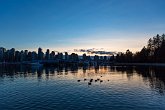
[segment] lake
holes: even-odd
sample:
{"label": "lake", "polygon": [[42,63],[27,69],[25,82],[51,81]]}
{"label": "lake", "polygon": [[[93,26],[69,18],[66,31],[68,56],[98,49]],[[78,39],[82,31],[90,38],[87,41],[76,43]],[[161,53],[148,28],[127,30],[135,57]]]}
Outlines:
{"label": "lake", "polygon": [[165,110],[165,67],[158,67],[138,66],[140,67],[132,66],[115,66],[85,67],[76,67],[78,66],[70,67],[33,67],[21,65],[0,65],[0,110],[90,110],[134,110]]}

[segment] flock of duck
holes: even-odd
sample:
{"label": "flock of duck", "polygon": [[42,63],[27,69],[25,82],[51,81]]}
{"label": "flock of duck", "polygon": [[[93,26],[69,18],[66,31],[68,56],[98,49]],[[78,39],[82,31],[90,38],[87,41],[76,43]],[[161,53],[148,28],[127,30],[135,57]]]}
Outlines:
{"label": "flock of duck", "polygon": [[[93,81],[94,82],[98,82],[102,83],[104,81],[102,79],[98,78],[97,79],[93,80],[95,79],[89,79],[88,86],[89,85],[91,85]],[[84,78],[83,82],[84,81],[87,81],[88,79]],[[82,80],[77,80],[77,82],[80,82]],[[100,77],[102,77],[101,75]],[[107,81],[109,81],[108,79]]]}

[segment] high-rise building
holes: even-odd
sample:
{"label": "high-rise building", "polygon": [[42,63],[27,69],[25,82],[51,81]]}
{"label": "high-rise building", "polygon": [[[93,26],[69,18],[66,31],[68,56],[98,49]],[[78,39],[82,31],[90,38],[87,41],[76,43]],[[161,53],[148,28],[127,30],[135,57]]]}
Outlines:
{"label": "high-rise building", "polygon": [[14,60],[15,62],[15,48],[13,48],[9,50],[9,61],[13,62]]}
{"label": "high-rise building", "polygon": [[104,56],[104,61],[108,60],[107,59],[107,56]]}
{"label": "high-rise building", "polygon": [[91,61],[91,56],[89,55],[86,57],[87,61]]}
{"label": "high-rise building", "polygon": [[27,59],[28,61],[32,61],[32,52],[28,52]]}
{"label": "high-rise building", "polygon": [[37,60],[37,54],[34,50],[31,55],[32,59],[32,61]]}
{"label": "high-rise building", "polygon": [[50,54],[50,58],[51,60],[55,59],[55,52],[53,50]]}
{"label": "high-rise building", "polygon": [[73,52],[70,56],[70,60],[77,61],[79,60],[78,55],[74,53]]}
{"label": "high-rise building", "polygon": [[63,54],[62,53],[58,53],[58,59],[63,59]]}
{"label": "high-rise building", "polygon": [[99,61],[99,56],[97,55],[94,56],[94,61]]}
{"label": "high-rise building", "polygon": [[65,60],[68,60],[68,54],[69,53],[65,52]]}
{"label": "high-rise building", "polygon": [[24,61],[27,61],[28,59],[28,50],[25,50],[24,53]]}
{"label": "high-rise building", "polygon": [[83,54],[83,61],[86,61],[87,59],[86,54]]}
{"label": "high-rise building", "polygon": [[47,49],[45,59],[48,60],[50,59],[50,54],[49,49]]}
{"label": "high-rise building", "polygon": [[15,54],[15,61],[18,62],[20,61],[21,56],[19,51],[16,51]]}
{"label": "high-rise building", "polygon": [[0,61],[2,62],[4,59],[4,57],[6,49],[2,47],[0,47]]}
{"label": "high-rise building", "polygon": [[43,60],[44,54],[42,51],[42,48],[38,48],[38,60]]}
{"label": "high-rise building", "polygon": [[100,61],[103,61],[103,56],[100,56]]}
{"label": "high-rise building", "polygon": [[20,53],[20,60],[21,62],[24,61],[24,54],[23,49]]}

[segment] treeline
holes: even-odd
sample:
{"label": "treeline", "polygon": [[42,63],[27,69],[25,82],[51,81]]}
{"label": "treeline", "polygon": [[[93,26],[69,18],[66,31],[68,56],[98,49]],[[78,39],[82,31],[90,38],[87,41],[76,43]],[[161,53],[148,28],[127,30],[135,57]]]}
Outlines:
{"label": "treeline", "polygon": [[149,39],[148,42],[147,46],[145,46],[141,49],[142,50],[133,54],[130,50],[128,50],[124,53],[118,53],[114,58],[114,55],[111,59],[111,61],[122,63],[165,63],[165,34],[161,35],[161,36],[158,34],[152,38]]}

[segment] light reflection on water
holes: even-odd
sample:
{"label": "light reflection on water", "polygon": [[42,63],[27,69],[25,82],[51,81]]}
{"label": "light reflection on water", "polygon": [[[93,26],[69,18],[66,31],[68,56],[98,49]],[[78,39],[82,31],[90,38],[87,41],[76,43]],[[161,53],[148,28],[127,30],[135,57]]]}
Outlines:
{"label": "light reflection on water", "polygon": [[[20,109],[24,110],[35,109],[43,110],[68,109],[74,109],[78,110],[91,109],[101,110],[102,109],[106,110],[109,109],[130,110],[134,109],[137,110],[141,109],[148,110],[152,109],[157,110],[165,110],[165,94],[165,69],[162,67],[50,67],[40,68],[18,65],[11,65],[9,66],[0,66],[0,110],[15,109],[15,110]],[[91,78],[92,80],[91,85],[87,85]],[[100,80],[94,81],[99,78]],[[104,82],[99,82],[101,80]]]}

